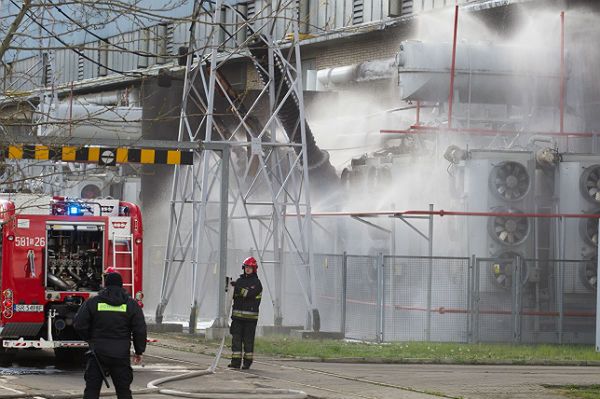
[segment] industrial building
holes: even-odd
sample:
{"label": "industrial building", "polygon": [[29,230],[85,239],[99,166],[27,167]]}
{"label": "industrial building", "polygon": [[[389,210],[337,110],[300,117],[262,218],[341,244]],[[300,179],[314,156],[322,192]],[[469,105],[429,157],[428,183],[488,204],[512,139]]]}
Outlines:
{"label": "industrial building", "polygon": [[[592,343],[595,331],[598,225],[600,210],[599,85],[600,53],[598,49],[600,8],[595,1],[479,0],[453,2],[444,0],[298,1],[298,7],[275,9],[269,2],[255,1],[225,4],[218,12],[199,13],[194,46],[189,44],[192,1],[177,8],[164,20],[130,31],[119,30],[66,48],[48,46],[48,51],[5,53],[0,66],[0,127],[3,134],[33,134],[40,137],[133,140],[178,140],[189,48],[208,48],[216,31],[222,91],[235,98],[239,108],[250,109],[248,123],[259,131],[275,113],[259,94],[265,79],[253,61],[261,51],[250,42],[267,21],[274,21],[271,34],[280,49],[301,65],[303,103],[298,106],[305,117],[315,151],[323,158],[311,167],[312,269],[305,269],[290,246],[281,248],[282,258],[268,251],[260,254],[265,275],[274,289],[266,293],[260,325],[297,326],[341,333],[350,339],[385,340],[482,341]],[[141,203],[145,221],[145,300],[151,314],[161,300],[158,281],[165,280],[165,228],[171,217],[173,166],[121,164],[90,168],[89,164],[24,163],[8,160],[3,165],[3,192],[25,191],[87,197],[112,195]],[[199,276],[186,269],[172,282],[172,297],[164,310],[166,319],[189,321],[191,297],[201,320],[214,320],[220,281],[216,254],[207,254]],[[259,250],[251,240],[246,221],[232,209],[228,240],[227,275],[238,273],[240,259]],[[232,126],[230,106],[215,94],[215,113],[225,126]],[[250,174],[261,175],[241,151],[231,156]],[[203,107],[187,104],[192,125],[202,126]],[[297,22],[301,60],[295,60],[293,24]],[[221,28],[213,31],[210,16],[220,13]],[[16,7],[0,1],[0,7],[15,15]],[[317,317],[306,304],[305,298],[319,311]],[[191,218],[181,228],[193,228]]]}

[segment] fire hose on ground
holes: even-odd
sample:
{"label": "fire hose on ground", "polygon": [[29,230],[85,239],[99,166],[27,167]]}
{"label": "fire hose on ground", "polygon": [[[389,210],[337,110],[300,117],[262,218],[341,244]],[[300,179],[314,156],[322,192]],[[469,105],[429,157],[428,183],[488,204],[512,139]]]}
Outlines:
{"label": "fire hose on ground", "polygon": [[[160,388],[159,385],[171,382],[179,381],[202,376],[214,374],[223,352],[226,335],[224,333],[219,348],[212,363],[207,369],[194,371],[172,376],[163,377],[150,381],[145,389],[132,390],[132,396],[151,394],[160,394],[169,396],[190,398],[207,399],[238,399],[242,395],[247,399],[258,399],[262,398],[275,399],[303,399],[309,397],[306,393],[299,390],[268,388],[222,388],[200,389],[192,389],[180,390],[168,388]],[[13,394],[0,395],[0,399],[22,399],[36,397],[36,398],[57,399],[76,399],[82,397],[82,393],[68,394],[36,394],[17,393]],[[228,290],[228,302],[230,311],[229,318],[231,317],[231,303],[233,299],[233,290]],[[101,392],[100,397],[115,396],[115,392]]]}

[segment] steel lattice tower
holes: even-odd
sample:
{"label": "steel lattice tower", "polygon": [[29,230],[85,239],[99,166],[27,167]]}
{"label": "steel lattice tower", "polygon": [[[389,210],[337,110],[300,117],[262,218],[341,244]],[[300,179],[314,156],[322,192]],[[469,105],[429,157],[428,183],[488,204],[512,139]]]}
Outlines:
{"label": "steel lattice tower", "polygon": [[[260,27],[253,29],[247,20],[240,28],[250,32],[247,39],[227,55],[222,52],[223,44],[219,30],[222,23],[222,7],[231,7],[217,0],[213,3],[196,2],[190,32],[178,137],[179,142],[197,142],[201,147],[192,166],[175,165],[170,206],[170,217],[161,289],[161,298],[156,313],[156,322],[161,323],[167,306],[174,291],[186,286],[191,289],[190,332],[195,330],[197,313],[201,299],[199,284],[212,262],[218,264],[218,283],[225,285],[228,251],[233,240],[230,233],[232,221],[243,221],[249,232],[253,253],[261,265],[273,264],[275,287],[266,287],[271,293],[275,325],[281,325],[283,318],[281,302],[283,282],[282,272],[284,251],[300,260],[304,276],[297,275],[308,310],[307,324],[319,330],[319,315],[315,305],[315,276],[312,250],[311,213],[309,194],[309,165],[329,162],[318,149],[305,123],[301,66],[297,22],[293,23],[293,42],[286,47],[287,54],[274,42],[270,32],[282,10],[272,8]],[[233,54],[244,54],[252,59],[263,86],[254,102],[249,106],[242,105],[220,71]],[[196,34],[200,13],[208,16],[212,26],[207,46],[199,46]],[[212,327],[226,327],[228,322],[224,289],[219,289],[217,316]],[[268,103],[269,109],[265,123],[258,123],[253,115],[261,104]],[[216,103],[224,101],[230,113],[225,117],[216,113]],[[201,123],[194,122],[190,111],[194,106],[203,112]],[[178,281],[184,268],[191,268],[192,282]]]}

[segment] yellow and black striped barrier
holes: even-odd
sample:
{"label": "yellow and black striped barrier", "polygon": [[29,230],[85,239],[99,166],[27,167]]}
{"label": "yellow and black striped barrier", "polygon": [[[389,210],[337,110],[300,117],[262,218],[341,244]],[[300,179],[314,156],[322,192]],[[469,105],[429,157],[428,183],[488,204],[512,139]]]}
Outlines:
{"label": "yellow and black striped barrier", "polygon": [[5,159],[22,160],[20,159],[41,160],[71,162],[85,162],[96,163],[109,166],[117,164],[128,163],[151,164],[184,165],[193,165],[194,152],[189,150],[172,150],[114,147],[87,147],[65,146],[27,145],[10,145],[3,148],[4,155]]}

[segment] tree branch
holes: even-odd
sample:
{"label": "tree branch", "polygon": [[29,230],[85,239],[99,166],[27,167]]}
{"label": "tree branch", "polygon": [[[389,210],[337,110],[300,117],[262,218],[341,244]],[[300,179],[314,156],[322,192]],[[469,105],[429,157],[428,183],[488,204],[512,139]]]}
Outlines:
{"label": "tree branch", "polygon": [[4,55],[9,48],[11,42],[26,13],[31,7],[31,0],[24,0],[23,4],[21,9],[15,18],[10,27],[6,36],[0,45],[0,61],[2,61]]}

